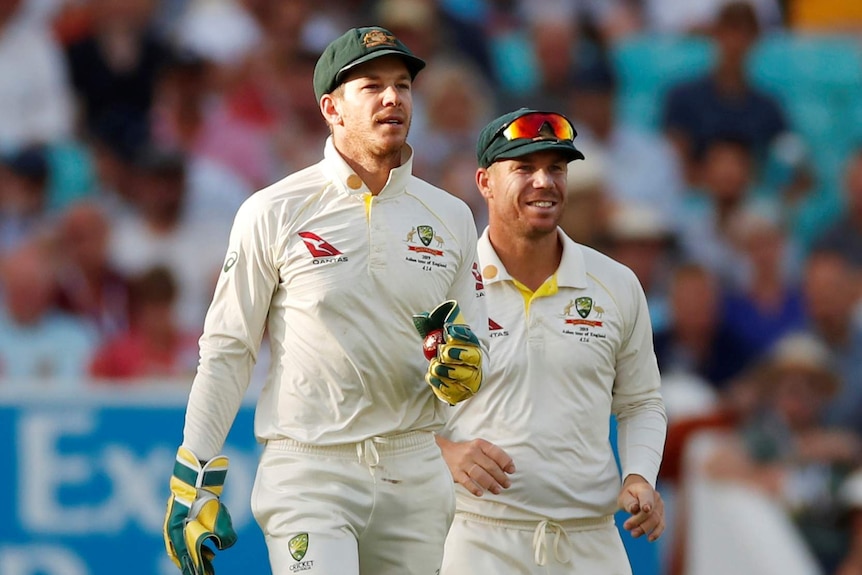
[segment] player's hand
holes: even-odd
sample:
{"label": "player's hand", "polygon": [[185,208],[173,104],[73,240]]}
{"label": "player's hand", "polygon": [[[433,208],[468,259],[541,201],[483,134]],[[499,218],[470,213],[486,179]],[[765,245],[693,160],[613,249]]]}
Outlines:
{"label": "player's hand", "polygon": [[183,575],[214,575],[212,560],[216,553],[204,543],[211,542],[219,550],[226,549],[235,543],[237,536],[227,509],[218,499],[221,495],[228,467],[228,457],[218,456],[203,464],[188,448],[180,447],[177,453],[173,474],[170,481],[171,495],[168,500],[163,532],[167,553],[172,560],[182,571]]}
{"label": "player's hand", "polygon": [[623,526],[635,539],[645,534],[651,542],[657,540],[665,530],[664,503],[659,493],[642,477],[638,475],[628,475],[618,497],[618,507],[632,515],[624,522]]}
{"label": "player's hand", "polygon": [[480,389],[483,377],[482,368],[482,355],[478,338],[464,321],[456,300],[447,300],[429,312],[413,315],[414,326],[423,338],[436,330],[442,330],[442,342],[437,349],[437,353],[430,360],[425,379],[439,399],[453,405],[471,397]]}
{"label": "player's hand", "polygon": [[476,439],[465,442],[454,442],[438,435],[436,439],[446,463],[455,481],[470,491],[474,495],[480,498],[486,490],[497,495],[512,484],[507,475],[515,472],[515,466],[510,456],[501,448],[483,439]]}

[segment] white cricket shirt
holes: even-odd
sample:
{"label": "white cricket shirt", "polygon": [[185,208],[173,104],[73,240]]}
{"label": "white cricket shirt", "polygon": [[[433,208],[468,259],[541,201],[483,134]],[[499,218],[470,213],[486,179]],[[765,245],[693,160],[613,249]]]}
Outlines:
{"label": "white cricket shirt", "polygon": [[487,324],[482,285],[477,263],[476,229],[469,208],[461,200],[412,176],[412,149],[406,149],[402,166],[391,171],[387,184],[377,196],[371,196],[366,186],[337,152],[330,138],[326,143],[323,160],[252,195],[239,209],[231,232],[227,254],[205,322],[199,368],[191,389],[184,431],[184,444],[203,460],[219,453],[246,390],[265,328],[270,339],[271,364],[255,410],[255,434],[260,441],[283,438],[319,445],[341,444],[412,430],[437,430],[444,422],[450,408],[435,397],[423,379],[428,366],[411,315],[430,310],[447,299],[457,299],[465,318],[486,347]]}
{"label": "white cricket shirt", "polygon": [[486,230],[479,242],[479,256],[485,287],[490,329],[490,371],[486,371],[482,392],[456,407],[443,434],[456,442],[481,437],[503,448],[512,457],[517,471],[510,476],[512,486],[498,495],[487,492],[479,499],[458,485],[458,510],[500,519],[529,520],[544,518],[560,520],[598,517],[614,513],[621,482],[609,437],[610,413],[617,414],[623,475],[640,474],[655,486],[666,434],[666,419],[646,300],[638,279],[629,268],[590,248],[575,243],[559,231],[564,246],[559,270],[530,297],[512,278],[495,254]]}

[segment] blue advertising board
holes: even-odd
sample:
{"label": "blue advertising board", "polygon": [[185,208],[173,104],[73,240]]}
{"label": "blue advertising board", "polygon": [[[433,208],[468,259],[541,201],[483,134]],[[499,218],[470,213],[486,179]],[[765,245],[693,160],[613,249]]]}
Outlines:
{"label": "blue advertising board", "polygon": [[[121,389],[61,392],[31,391],[16,394],[0,386],[0,559],[0,574],[7,575],[165,575],[180,573],[166,555],[162,539],[162,525],[168,492],[167,484],[182,431],[186,391],[176,388]],[[248,505],[259,453],[252,431],[253,405],[242,406],[223,451],[230,457],[230,468],[223,498],[239,534],[237,545],[217,555],[215,563],[218,575],[241,573],[266,575],[270,573],[265,544]],[[654,547],[623,534],[636,575],[656,574]]]}

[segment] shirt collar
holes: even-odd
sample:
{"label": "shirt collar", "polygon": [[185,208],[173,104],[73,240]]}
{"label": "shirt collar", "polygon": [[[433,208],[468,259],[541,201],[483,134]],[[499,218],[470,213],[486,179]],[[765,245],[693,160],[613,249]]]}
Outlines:
{"label": "shirt collar", "polygon": [[[558,287],[587,288],[587,277],[584,260],[583,247],[572,240],[558,227],[557,233],[562,242],[563,250],[561,262],[556,272]],[[489,239],[487,226],[478,241],[478,255],[482,266],[481,270],[484,284],[492,284],[499,281],[514,280],[500,260]]]}
{"label": "shirt collar", "polygon": [[[324,164],[333,177],[334,182],[344,194],[360,196],[371,193],[366,185],[353,170],[336,149],[331,136],[328,136],[324,148]],[[392,196],[404,192],[408,181],[412,174],[413,149],[406,143],[402,152],[402,162],[400,166],[391,170],[386,184],[378,196]]]}

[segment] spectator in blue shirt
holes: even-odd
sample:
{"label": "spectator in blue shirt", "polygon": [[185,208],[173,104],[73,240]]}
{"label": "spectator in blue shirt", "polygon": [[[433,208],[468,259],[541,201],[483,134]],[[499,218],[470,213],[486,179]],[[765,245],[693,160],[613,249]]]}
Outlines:
{"label": "spectator in blue shirt", "polygon": [[733,1],[725,5],[718,14],[713,30],[717,51],[717,62],[705,76],[683,82],[670,88],[664,103],[661,121],[663,129],[675,145],[691,179],[692,163],[705,149],[709,142],[719,134],[733,133],[753,144],[757,158],[762,158],[775,137],[788,130],[788,121],[776,98],[751,85],[747,75],[746,62],[751,49],[756,45],[760,32],[756,13],[749,3]]}

